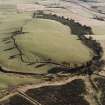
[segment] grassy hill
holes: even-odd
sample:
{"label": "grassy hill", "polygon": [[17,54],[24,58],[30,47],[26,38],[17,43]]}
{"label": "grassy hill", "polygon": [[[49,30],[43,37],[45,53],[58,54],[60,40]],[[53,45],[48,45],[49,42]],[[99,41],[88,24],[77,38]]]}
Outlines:
{"label": "grassy hill", "polygon": [[[31,62],[35,62],[37,58],[37,60],[44,61],[48,59],[53,59],[51,60],[58,63],[67,62],[71,64],[78,64],[78,65],[88,61],[92,58],[92,51],[84,45],[82,43],[75,35],[70,35],[70,29],[62,24],[56,21],[44,19],[32,19],[30,14],[19,14],[12,17],[10,15],[6,21],[4,18],[4,22],[0,25],[2,26],[0,29],[1,30],[0,37],[0,42],[1,46],[0,47],[1,51],[0,60],[1,65],[2,65],[7,68],[10,69],[18,71],[32,72],[39,73],[45,73],[51,68],[54,66],[49,64],[39,68],[35,68],[35,65],[27,65],[27,63],[23,63],[21,60],[19,55],[15,57],[17,58],[11,59],[8,58],[11,56],[19,53],[19,52],[15,47],[13,41],[10,37],[11,36],[12,36],[11,32],[16,31],[19,27],[23,26],[23,32],[27,32],[26,33],[17,35],[14,37],[17,45],[21,50],[24,55],[22,56],[25,61],[30,63]],[[10,50],[5,50],[8,49],[10,48],[14,48]],[[5,39],[5,38],[7,38],[6,42]]]}
{"label": "grassy hill", "polygon": [[33,55],[32,57],[27,55],[29,59],[30,58],[36,58],[33,56],[41,57],[43,59],[51,59],[56,62],[59,63],[61,63],[65,61],[69,63],[81,63],[89,61],[91,58],[91,52],[87,47],[82,44],[80,40],[75,36],[70,35],[70,31],[68,27],[63,25],[60,23],[52,20],[44,19],[33,19],[33,20],[29,22],[24,26],[23,27],[23,32],[28,32],[28,33],[21,35],[17,35],[15,38],[18,45],[23,51],[23,53],[29,53]]}

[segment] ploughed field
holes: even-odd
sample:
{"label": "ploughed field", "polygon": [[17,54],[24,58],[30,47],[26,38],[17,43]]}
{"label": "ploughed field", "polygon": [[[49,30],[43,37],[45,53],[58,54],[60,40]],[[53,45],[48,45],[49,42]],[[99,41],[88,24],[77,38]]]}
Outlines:
{"label": "ploughed field", "polygon": [[[39,102],[40,102],[41,105],[70,105],[68,104],[73,105],[89,105],[89,104],[84,98],[85,93],[86,95],[86,90],[85,85],[83,80],[79,79],[76,79],[71,82],[65,85],[61,86],[50,86],[42,87],[37,89],[33,89],[26,92],[26,94],[27,94],[34,99]],[[3,103],[5,103],[2,105],[32,105],[32,102],[31,104],[27,102],[28,101],[24,99],[19,96],[15,95],[17,96],[12,97],[7,101],[9,102],[4,101]]]}
{"label": "ploughed field", "polygon": [[[86,87],[86,82],[84,80],[80,79],[75,79],[71,81],[71,82],[64,85],[58,86],[60,85],[56,86],[58,85],[52,86],[47,86],[31,89],[30,89],[24,94],[28,95],[29,99],[32,99],[32,100],[27,100],[27,98],[26,97],[22,97],[22,96],[18,94],[19,95],[13,95],[15,96],[11,97],[7,100],[2,101],[2,105],[34,105],[34,103],[32,103],[32,101],[33,100],[36,102],[40,103],[42,105],[70,105],[68,104],[73,105],[92,105],[88,101],[88,97],[86,98],[87,94],[88,96],[88,91],[89,87]],[[93,80],[95,84],[97,87],[98,91],[100,91],[100,94],[98,98],[100,100],[100,104],[103,105],[105,104],[105,79],[97,76],[95,76]]]}
{"label": "ploughed field", "polygon": [[28,90],[26,93],[31,97],[34,99],[35,99],[41,103],[43,105],[70,105],[68,104],[73,105],[89,105],[89,104],[84,98],[84,96],[86,93],[84,81],[80,79],[76,79],[71,82],[65,85],[61,86],[54,86],[44,87],[36,89]]}
{"label": "ploughed field", "polygon": [[33,104],[22,97],[18,95],[15,95],[13,98],[12,96],[8,102],[2,102],[3,105],[33,105]]}

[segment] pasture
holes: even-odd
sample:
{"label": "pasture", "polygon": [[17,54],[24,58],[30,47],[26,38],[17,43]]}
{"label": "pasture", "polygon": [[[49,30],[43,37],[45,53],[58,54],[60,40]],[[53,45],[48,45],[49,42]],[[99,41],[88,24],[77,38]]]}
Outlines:
{"label": "pasture", "polygon": [[[82,44],[82,43],[78,38],[77,36],[73,35],[70,34],[70,29],[62,24],[56,21],[47,19],[32,19],[30,14],[29,13],[27,17],[26,14],[22,15],[20,14],[13,17],[10,16],[10,19],[4,21],[1,25],[2,27],[0,28],[1,32],[0,36],[1,50],[0,61],[1,65],[9,69],[17,71],[31,72],[38,73],[47,73],[47,70],[51,68],[54,65],[46,65],[40,68],[35,68],[35,65],[27,65],[27,63],[22,62],[19,55],[18,56],[19,51],[15,47],[13,40],[11,38],[12,34],[10,33],[15,31],[21,27],[23,27],[23,32],[25,32],[24,34],[20,34],[15,36],[14,38],[17,45],[20,49],[21,51],[24,55],[22,56],[25,61],[29,63],[31,62],[35,62],[37,58],[37,60],[44,61],[48,59],[50,59],[54,62],[60,63],[66,62],[72,64],[77,64],[79,65],[90,60],[92,60],[91,59],[93,55],[92,51],[89,48]],[[9,59],[11,55],[12,56],[14,55],[17,54],[17,56],[13,59]],[[5,41],[6,37],[8,39]],[[7,49],[11,49],[12,50],[7,50]]]}

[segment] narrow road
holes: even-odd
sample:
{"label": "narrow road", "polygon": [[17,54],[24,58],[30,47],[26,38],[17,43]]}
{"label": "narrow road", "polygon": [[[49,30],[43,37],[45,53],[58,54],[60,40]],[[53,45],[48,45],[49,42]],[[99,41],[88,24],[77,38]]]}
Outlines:
{"label": "narrow road", "polygon": [[18,88],[18,91],[21,91],[25,93],[27,90],[32,89],[43,87],[48,86],[59,86],[64,85],[71,82],[72,81],[76,79],[81,79],[85,80],[85,76],[78,76],[80,75],[76,76],[76,75],[72,77],[71,75],[68,79],[66,79],[61,81],[60,79],[60,81],[56,81],[52,82],[51,80],[51,82],[49,81],[42,83],[34,85],[29,85]]}

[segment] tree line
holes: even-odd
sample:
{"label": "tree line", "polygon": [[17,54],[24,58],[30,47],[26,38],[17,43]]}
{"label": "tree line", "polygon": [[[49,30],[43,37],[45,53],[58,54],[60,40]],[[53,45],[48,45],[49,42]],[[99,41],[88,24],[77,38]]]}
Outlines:
{"label": "tree line", "polygon": [[93,34],[91,27],[85,26],[87,25],[82,25],[78,22],[76,22],[72,19],[66,18],[63,16],[57,16],[59,15],[48,13],[50,14],[46,14],[42,11],[38,11],[40,12],[35,13],[37,12],[34,12],[32,17],[35,18],[41,18],[55,20],[65,25],[69,26],[70,30],[71,28],[71,33],[77,35]]}

